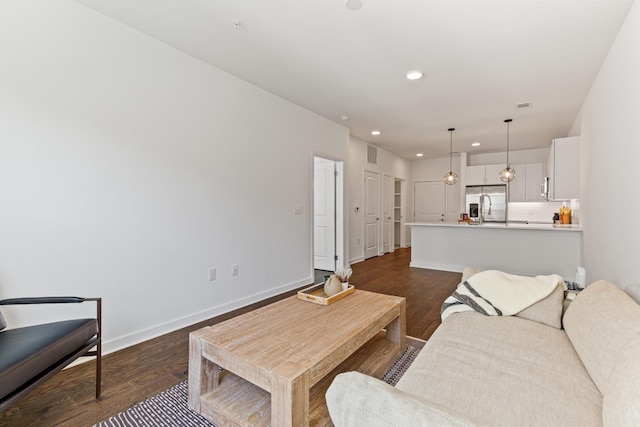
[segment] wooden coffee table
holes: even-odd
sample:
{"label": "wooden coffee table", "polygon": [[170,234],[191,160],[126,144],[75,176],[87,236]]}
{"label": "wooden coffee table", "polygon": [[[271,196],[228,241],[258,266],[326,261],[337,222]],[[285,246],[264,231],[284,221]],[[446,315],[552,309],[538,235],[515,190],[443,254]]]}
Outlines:
{"label": "wooden coffee table", "polygon": [[405,302],[404,298],[357,290],[353,294],[328,306],[319,305],[290,297],[218,324],[195,331],[190,334],[189,376],[189,407],[221,426],[269,425],[280,426],[331,425],[324,399],[324,392],[332,379],[340,370],[357,370],[372,375],[381,376],[404,351],[406,345]]}

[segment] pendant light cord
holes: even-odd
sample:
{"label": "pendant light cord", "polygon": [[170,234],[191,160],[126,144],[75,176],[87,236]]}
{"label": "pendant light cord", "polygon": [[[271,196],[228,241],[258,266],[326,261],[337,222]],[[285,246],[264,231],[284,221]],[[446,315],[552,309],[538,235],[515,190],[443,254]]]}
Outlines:
{"label": "pendant light cord", "polygon": [[510,122],[513,120],[511,119],[507,119],[506,118],[505,123],[507,123],[507,163],[506,167],[508,168],[510,167],[509,160],[509,132]]}
{"label": "pendant light cord", "polygon": [[447,130],[451,131],[450,132],[450,173],[452,170],[452,135],[455,128],[451,128]]}

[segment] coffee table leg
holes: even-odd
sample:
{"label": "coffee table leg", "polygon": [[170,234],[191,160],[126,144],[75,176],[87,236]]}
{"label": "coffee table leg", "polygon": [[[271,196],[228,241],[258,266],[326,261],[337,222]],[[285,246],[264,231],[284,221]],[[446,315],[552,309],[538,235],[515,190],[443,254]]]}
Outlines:
{"label": "coffee table leg", "polygon": [[217,365],[202,356],[202,341],[198,334],[198,330],[190,334],[189,339],[189,357],[188,380],[188,407],[200,414],[201,402],[200,397],[219,385],[219,370]]}
{"label": "coffee table leg", "polygon": [[406,303],[404,300],[400,306],[400,311],[399,316],[390,323],[386,328],[386,337],[387,341],[404,345],[406,342]]}
{"label": "coffee table leg", "polygon": [[296,363],[291,362],[287,362],[275,369],[272,374],[271,389],[271,426],[293,427],[304,426],[309,426],[309,375],[307,370],[302,366]]}

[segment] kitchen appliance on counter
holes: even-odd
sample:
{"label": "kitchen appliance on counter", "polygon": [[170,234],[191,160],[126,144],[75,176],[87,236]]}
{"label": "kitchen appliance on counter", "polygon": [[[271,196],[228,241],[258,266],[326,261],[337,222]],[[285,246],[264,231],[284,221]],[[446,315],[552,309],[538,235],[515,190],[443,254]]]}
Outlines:
{"label": "kitchen appliance on counter", "polygon": [[468,210],[471,220],[478,223],[489,222],[505,223],[507,210],[507,196],[506,185],[487,185],[483,186],[466,186],[466,200],[465,205]]}

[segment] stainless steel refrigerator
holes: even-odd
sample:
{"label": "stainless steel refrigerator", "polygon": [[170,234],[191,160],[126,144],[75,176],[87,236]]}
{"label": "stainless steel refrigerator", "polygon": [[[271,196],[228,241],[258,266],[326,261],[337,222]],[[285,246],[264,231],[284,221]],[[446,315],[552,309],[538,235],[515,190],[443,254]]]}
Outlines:
{"label": "stainless steel refrigerator", "polygon": [[506,222],[507,208],[507,196],[506,185],[487,185],[483,186],[466,186],[466,200],[465,207],[472,221],[477,222],[493,222],[502,223]]}

